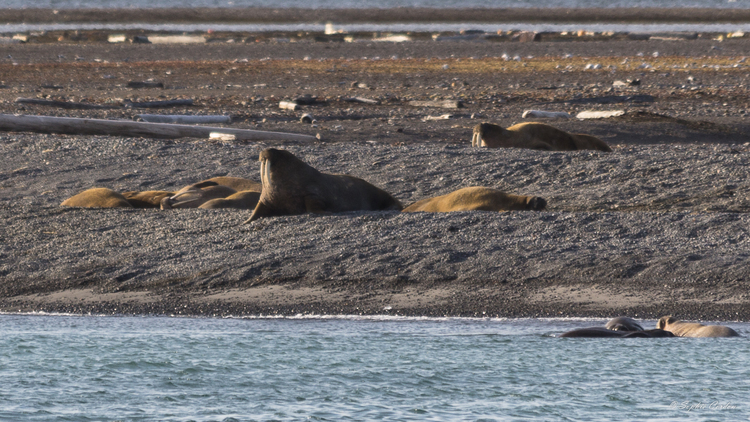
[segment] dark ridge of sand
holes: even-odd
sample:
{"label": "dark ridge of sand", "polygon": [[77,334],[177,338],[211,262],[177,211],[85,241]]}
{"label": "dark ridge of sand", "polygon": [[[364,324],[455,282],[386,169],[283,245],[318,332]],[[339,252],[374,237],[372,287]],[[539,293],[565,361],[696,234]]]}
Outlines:
{"label": "dark ridge of sand", "polygon": [[200,22],[213,23],[300,23],[304,22],[375,23],[476,22],[497,23],[522,22],[587,22],[610,23],[667,23],[750,22],[750,9],[655,8],[590,8],[584,9],[562,8],[474,8],[451,9],[425,8],[361,9],[247,8],[201,8],[107,9],[30,9],[0,9],[0,23],[196,23]]}

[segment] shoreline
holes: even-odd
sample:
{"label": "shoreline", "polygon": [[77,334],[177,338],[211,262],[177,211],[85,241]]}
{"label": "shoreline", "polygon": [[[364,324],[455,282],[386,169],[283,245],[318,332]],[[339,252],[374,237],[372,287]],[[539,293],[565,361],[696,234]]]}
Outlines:
{"label": "shoreline", "polygon": [[[193,100],[195,105],[157,110],[164,114],[231,114],[230,127],[320,135],[322,140],[310,144],[41,134],[0,132],[0,217],[5,242],[0,242],[0,308],[4,311],[56,311],[73,313],[212,316],[334,314],[493,317],[613,317],[656,318],[670,314],[685,320],[750,321],[750,233],[750,135],[746,53],[750,39],[731,40],[498,43],[437,42],[389,43],[256,43],[251,45],[15,44],[6,47],[11,59],[0,60],[0,113],[134,120],[141,111],[120,106],[105,110],[66,109],[19,103],[18,97],[107,104],[180,98]],[[178,188],[210,177],[229,175],[259,180],[258,152],[271,146],[285,148],[323,172],[353,174],[387,190],[405,204],[467,186],[480,185],[547,199],[547,211],[495,213],[470,212],[446,214],[350,213],[333,216],[308,215],[263,219],[243,227],[248,211],[71,209],[58,206],[66,198],[97,185],[121,191]],[[592,133],[612,146],[614,153],[471,149],[472,126],[486,120],[506,126],[521,122],[523,110],[542,107],[551,111],[628,110],[625,116],[613,119],[544,121],[573,133]],[[321,101],[297,111],[279,109],[279,101],[306,94]],[[463,107],[451,110],[409,105],[412,100],[461,100]],[[129,88],[130,80],[160,82],[147,88]],[[640,79],[638,86],[614,87],[614,80]],[[353,96],[375,99],[379,105],[346,101]],[[303,112],[314,115],[315,125],[300,122]],[[504,52],[521,60],[503,60]]]}

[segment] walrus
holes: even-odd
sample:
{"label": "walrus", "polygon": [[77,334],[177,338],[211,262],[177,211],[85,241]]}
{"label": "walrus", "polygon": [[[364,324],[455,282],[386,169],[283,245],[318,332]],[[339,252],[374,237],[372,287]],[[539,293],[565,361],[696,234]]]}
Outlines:
{"label": "walrus", "polygon": [[607,329],[617,331],[633,332],[634,331],[644,331],[643,327],[639,324],[633,319],[628,317],[617,317],[608,321],[605,327]]}
{"label": "walrus", "polygon": [[224,198],[220,198],[209,200],[198,207],[202,209],[234,209],[251,210],[255,208],[260,198],[260,192],[250,191],[241,191]]}
{"label": "walrus", "polygon": [[60,206],[100,208],[131,208],[133,207],[122,194],[107,188],[92,188],[75,195],[62,202]]}
{"label": "walrus", "polygon": [[151,191],[133,191],[123,192],[122,194],[128,202],[130,202],[133,207],[138,208],[160,208],[162,199],[173,195],[176,193],[169,191],[153,190]]}
{"label": "walrus", "polygon": [[308,165],[288,151],[270,148],[262,151],[259,156],[262,188],[261,196],[250,218],[243,223],[246,224],[263,217],[312,213],[333,213],[363,210],[393,210],[400,211],[403,207],[400,202],[385,191],[357,177],[341,174],[329,174],[323,173]]}
{"label": "walrus", "polygon": [[675,335],[671,332],[659,329],[632,331],[621,331],[611,330],[604,327],[591,327],[587,328],[577,329],[559,335],[558,337],[573,338],[656,338],[675,337]]}
{"label": "walrus", "polygon": [[256,181],[237,177],[225,176],[220,176],[204,180],[197,183],[210,182],[214,182],[219,185],[229,187],[238,192],[246,191],[261,192],[262,184]]}
{"label": "walrus", "polygon": [[505,129],[498,125],[484,122],[477,125],[473,130],[472,147],[505,148],[521,148],[556,151],[595,150],[611,152],[611,148],[603,141],[593,136],[584,134],[572,134],[543,123],[529,122],[517,124]]}
{"label": "walrus", "polygon": [[538,210],[543,210],[546,206],[546,200],[539,197],[524,196],[509,194],[496,189],[485,187],[466,187],[444,195],[420,200],[404,208],[401,212],[445,212],[479,210],[484,211]]}
{"label": "walrus", "polygon": [[729,327],[716,325],[705,325],[697,323],[682,322],[671,316],[664,316],[659,319],[657,323],[657,328],[672,332],[675,335],[681,337],[735,337],[740,335],[736,331]]}
{"label": "walrus", "polygon": [[603,338],[645,338],[668,337],[674,337],[673,333],[661,329],[649,330],[644,330],[643,327],[630,317],[616,317],[608,321],[605,327],[591,327],[573,330],[559,335],[559,337],[580,337]]}
{"label": "walrus", "polygon": [[212,199],[220,198],[224,198],[237,192],[236,190],[226,186],[219,185],[215,182],[208,182],[204,181],[183,188],[178,191],[172,196],[161,199],[161,210],[177,208],[195,208]]}

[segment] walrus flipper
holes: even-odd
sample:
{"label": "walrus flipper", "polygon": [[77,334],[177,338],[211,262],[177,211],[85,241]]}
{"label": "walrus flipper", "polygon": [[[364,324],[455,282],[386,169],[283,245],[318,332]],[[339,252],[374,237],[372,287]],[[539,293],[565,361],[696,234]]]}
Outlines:
{"label": "walrus flipper", "polygon": [[246,220],[243,224],[248,224],[262,217],[268,217],[278,215],[272,208],[259,201],[256,206],[250,218]]}

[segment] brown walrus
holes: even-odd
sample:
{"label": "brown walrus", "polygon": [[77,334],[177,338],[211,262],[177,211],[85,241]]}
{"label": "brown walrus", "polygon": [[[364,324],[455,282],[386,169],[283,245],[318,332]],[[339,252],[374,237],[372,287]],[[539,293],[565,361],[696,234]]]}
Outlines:
{"label": "brown walrus", "polygon": [[256,181],[237,177],[225,176],[218,176],[197,183],[210,182],[214,182],[219,185],[229,187],[238,192],[246,191],[261,192],[262,184]]}
{"label": "brown walrus", "polygon": [[657,328],[672,332],[675,335],[681,337],[735,337],[740,335],[736,331],[729,327],[716,325],[705,325],[697,323],[682,322],[671,316],[664,316],[657,321]]}
{"label": "brown walrus", "polygon": [[594,136],[582,134],[572,134],[543,123],[527,122],[514,125],[506,129],[495,124],[487,123],[478,124],[473,130],[472,147],[505,148],[521,148],[556,151],[597,150],[611,152],[611,148],[604,142]]}
{"label": "brown walrus", "polygon": [[532,210],[543,210],[546,206],[546,200],[539,197],[523,196],[508,194],[499,190],[485,187],[466,187],[444,195],[420,200],[404,208],[402,212],[444,212],[478,210],[489,211]]}
{"label": "brown walrus", "polygon": [[363,210],[395,210],[400,211],[403,207],[400,202],[383,190],[359,178],[348,175],[322,173],[302,161],[288,151],[270,148],[262,151],[259,156],[262,187],[260,199],[250,218],[244,223],[246,224],[262,217],[303,214],[308,212],[317,213],[332,213]]}
{"label": "brown walrus", "polygon": [[136,208],[160,208],[162,199],[173,195],[176,193],[169,191],[153,190],[151,191],[133,191],[123,192],[122,194],[128,202]]}
{"label": "brown walrus", "polygon": [[237,192],[235,190],[227,186],[218,185],[216,182],[210,182],[204,181],[188,186],[179,190],[172,196],[163,198],[161,202],[161,209],[186,208],[195,208],[212,199],[220,198],[224,198]]}
{"label": "brown walrus", "polygon": [[260,192],[250,191],[241,191],[224,198],[219,198],[210,200],[202,204],[199,208],[204,209],[234,209],[251,210],[255,208],[260,198]]}
{"label": "brown walrus", "polygon": [[71,197],[61,203],[62,206],[79,207],[116,208],[118,207],[129,208],[133,207],[126,199],[123,195],[108,188],[92,188]]}

